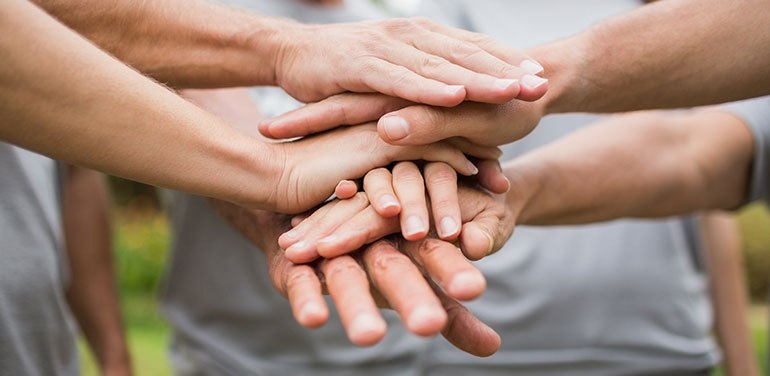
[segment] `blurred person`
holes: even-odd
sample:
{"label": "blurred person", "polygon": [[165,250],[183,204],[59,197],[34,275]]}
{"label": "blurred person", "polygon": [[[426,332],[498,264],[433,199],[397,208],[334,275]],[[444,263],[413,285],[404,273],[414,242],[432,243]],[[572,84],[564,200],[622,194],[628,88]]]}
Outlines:
{"label": "blurred person", "polygon": [[0,183],[2,195],[0,215],[0,259],[0,351],[0,375],[78,375],[79,371],[75,318],[82,329],[103,375],[131,375],[131,369],[121,323],[112,259],[105,186],[97,173],[80,168],[58,165],[52,159],[0,142]]}

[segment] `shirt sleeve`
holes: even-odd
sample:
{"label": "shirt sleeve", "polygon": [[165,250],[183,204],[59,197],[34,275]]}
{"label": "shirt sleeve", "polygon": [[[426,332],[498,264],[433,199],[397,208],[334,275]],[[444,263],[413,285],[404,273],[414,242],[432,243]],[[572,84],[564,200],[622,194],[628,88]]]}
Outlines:
{"label": "shirt sleeve", "polygon": [[732,114],[742,119],[749,128],[752,133],[754,140],[754,152],[752,168],[746,203],[758,200],[764,200],[770,204],[770,96],[766,96],[722,105],[719,109]]}

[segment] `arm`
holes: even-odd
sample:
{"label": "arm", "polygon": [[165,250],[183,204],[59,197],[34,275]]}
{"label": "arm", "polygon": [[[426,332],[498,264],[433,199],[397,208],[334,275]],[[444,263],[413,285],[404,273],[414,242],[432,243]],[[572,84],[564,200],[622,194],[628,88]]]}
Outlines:
{"label": "arm", "polygon": [[71,273],[71,280],[66,293],[67,299],[97,361],[102,374],[109,376],[132,375],[130,360],[123,330],[116,283],[111,241],[108,194],[102,175],[97,172],[76,167],[68,167],[62,191],[62,220]]}
{"label": "arm", "polygon": [[306,25],[286,19],[280,19],[199,0],[172,0],[107,2],[96,0],[37,0],[42,7],[63,22],[130,65],[176,87],[206,87],[279,85],[296,98],[306,102],[319,100],[332,94],[346,91],[369,92],[375,91],[435,105],[452,106],[466,99],[499,103],[518,97],[530,100],[539,98],[543,94],[520,91],[518,79],[528,71],[517,66],[528,57],[522,53],[498,44],[498,50],[484,49],[451,33],[457,32],[425,20],[390,20],[352,24]]}
{"label": "arm", "polygon": [[642,217],[657,217],[686,213],[703,209],[730,209],[739,206],[746,197],[754,146],[752,134],[743,122],[733,115],[716,111],[705,111],[688,115],[673,116],[657,113],[636,113],[618,116],[573,133],[558,141],[536,150],[506,164],[503,169],[512,186],[508,196],[509,203],[519,215],[517,223],[537,225],[570,224],[603,221],[625,216]]}
{"label": "arm", "polygon": [[730,214],[714,212],[703,215],[700,225],[702,243],[708,269],[710,292],[715,314],[715,329],[719,343],[724,355],[724,363],[728,375],[759,376],[760,372],[756,361],[752,344],[750,340],[747,319],[747,293],[740,246],[740,235],[734,218]]}
{"label": "arm", "polygon": [[[10,0],[0,7],[0,49],[4,57],[0,73],[0,139],[4,140],[65,162],[156,185],[203,195],[216,197],[248,206],[287,212],[303,211],[326,200],[340,180],[360,178],[369,170],[402,159],[445,160],[463,174],[472,174],[475,168],[457,149],[445,144],[435,144],[425,148],[393,147],[380,142],[373,130],[355,127],[292,143],[268,144],[257,141],[137,73],[101,51],[26,1]],[[348,150],[347,155],[323,153],[323,158],[317,157],[330,147]],[[336,166],[332,172],[326,171],[325,166]]]}
{"label": "arm", "polygon": [[544,98],[548,102],[546,113],[575,112],[615,112],[655,108],[672,108],[719,103],[758,96],[770,93],[770,31],[766,26],[770,20],[770,4],[763,0],[722,1],[718,0],[674,0],[657,2],[597,24],[579,35],[528,51],[545,67],[546,76],[550,81],[549,95]]}

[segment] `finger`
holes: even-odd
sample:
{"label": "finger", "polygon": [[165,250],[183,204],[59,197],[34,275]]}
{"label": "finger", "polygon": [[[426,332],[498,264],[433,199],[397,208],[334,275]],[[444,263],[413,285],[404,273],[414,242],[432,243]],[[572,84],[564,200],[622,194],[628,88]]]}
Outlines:
{"label": "finger", "polygon": [[292,227],[296,227],[297,226],[303,221],[309,217],[312,213],[303,213],[292,217],[290,223]]}
{"label": "finger", "polygon": [[433,162],[425,165],[424,170],[424,176],[431,203],[431,207],[436,228],[438,234],[441,239],[454,239],[459,235],[461,228],[460,226],[461,222],[460,210],[457,191],[457,174],[449,165],[439,162]]}
{"label": "finger", "polygon": [[364,264],[375,286],[387,300],[392,307],[400,316],[405,327],[412,333],[423,336],[435,335],[445,326],[447,317],[438,299],[420,272],[408,257],[397,250],[387,242],[381,240],[366,248],[363,255]]}
{"label": "finger", "polygon": [[501,235],[498,230],[501,226],[499,217],[482,213],[471,221],[464,224],[460,238],[461,249],[468,259],[473,260],[478,260],[493,253],[501,248],[509,236]]}
{"label": "finger", "polygon": [[[418,45],[418,48],[401,55],[399,60],[393,60],[394,64],[404,65],[420,75],[437,81],[455,85],[462,85],[466,91],[466,100],[500,104],[512,100],[518,96],[520,88],[518,79],[523,73],[519,72],[514,76],[499,78],[486,74],[472,71],[455,62],[451,62],[435,54],[422,52]],[[427,46],[453,42],[465,44],[454,39],[435,33],[428,32],[423,41],[419,42],[420,46]],[[505,65],[507,64],[493,57],[477,47],[471,45],[479,52],[483,53]],[[429,48],[432,50],[442,54],[442,48]]]}
{"label": "finger", "polygon": [[506,193],[510,188],[510,182],[507,177],[503,173],[501,167],[497,159],[478,160],[476,163],[479,169],[479,173],[477,177],[479,184],[493,193],[502,194]]}
{"label": "finger", "polygon": [[355,215],[339,227],[330,235],[318,241],[317,246],[317,252],[323,257],[330,258],[356,250],[365,245],[391,234],[397,233],[401,230],[398,217],[384,217],[377,213],[373,207],[370,206]]}
{"label": "finger", "polygon": [[340,199],[348,199],[354,196],[358,191],[358,186],[356,182],[351,180],[344,180],[339,182],[335,189],[335,196]]}
{"label": "finger", "polygon": [[473,266],[463,254],[451,243],[433,238],[424,238],[405,248],[407,252],[426,272],[428,276],[442,287],[451,297],[461,300],[471,300],[479,297],[484,291],[486,287],[486,281],[481,272]]}
{"label": "finger", "polygon": [[424,22],[420,24],[427,29],[475,45],[492,55],[509,64],[520,67],[518,71],[524,73],[524,76],[515,76],[520,78],[520,91],[517,98],[522,100],[533,101],[542,97],[547,91],[547,82],[538,81],[531,78],[537,75],[542,75],[545,69],[537,62],[522,51],[517,49],[512,48],[486,35],[453,28],[433,22]]}
{"label": "finger", "polygon": [[390,144],[403,145],[424,145],[455,136],[466,136],[469,130],[459,126],[462,118],[458,119],[446,109],[420,105],[414,105],[387,114],[378,120],[377,129],[381,138]]}
{"label": "finger", "polygon": [[498,147],[492,146],[485,146],[476,144],[463,137],[451,137],[444,140],[447,143],[457,148],[465,154],[480,159],[499,159],[503,154],[502,150]]}
{"label": "finger", "polygon": [[355,260],[347,255],[331,259],[326,259],[321,264],[321,269],[324,275],[329,292],[340,315],[342,323],[351,342],[359,346],[369,346],[378,342],[384,337],[386,330],[386,324],[379,311],[370,293],[369,282],[366,274]]}
{"label": "finger", "polygon": [[327,320],[329,316],[329,311],[322,294],[321,285],[315,272],[310,266],[304,265],[297,265],[289,268],[289,272],[286,275],[285,283],[288,299],[292,308],[293,315],[298,323],[304,327],[315,328],[322,326]]}
{"label": "finger", "polygon": [[379,214],[385,217],[392,217],[398,215],[401,209],[401,205],[396,198],[392,184],[392,176],[389,170],[385,168],[378,168],[367,173],[364,179],[364,189],[371,203]]}
{"label": "finger", "polygon": [[499,350],[501,343],[501,339],[498,333],[481,321],[464,306],[441,292],[439,288],[433,286],[435,292],[448,316],[447,324],[441,331],[442,335],[451,343],[458,348],[475,356],[484,357],[490,356]]}
{"label": "finger", "polygon": [[403,237],[408,240],[414,240],[422,238],[429,232],[429,219],[426,199],[425,196],[425,186],[422,174],[417,166],[412,162],[400,162],[393,167],[393,187],[397,197],[402,206],[400,217],[400,221]]}
{"label": "finger", "polygon": [[288,247],[285,252],[286,258],[296,263],[303,263],[312,261],[318,257],[317,244],[318,240],[328,236],[338,227],[359,212],[369,206],[368,199],[364,193],[358,193],[352,199],[338,201],[331,209],[314,218],[310,218],[291,231],[297,230],[300,235],[297,242]]}
{"label": "finger", "polygon": [[466,91],[464,87],[459,85],[450,85],[431,79],[422,76],[405,67],[387,62],[373,57],[368,65],[368,71],[359,82],[351,83],[345,89],[358,92],[369,90],[419,103],[436,106],[445,106],[450,107],[455,106],[464,101],[466,97]]}
{"label": "finger", "polygon": [[276,118],[262,120],[259,124],[259,130],[264,136],[274,138],[285,138],[298,137],[320,132],[343,125],[355,125],[379,119],[383,115],[407,106],[413,103],[403,99],[379,94],[346,93],[333,96],[316,103],[309,104],[296,110],[284,114]]}

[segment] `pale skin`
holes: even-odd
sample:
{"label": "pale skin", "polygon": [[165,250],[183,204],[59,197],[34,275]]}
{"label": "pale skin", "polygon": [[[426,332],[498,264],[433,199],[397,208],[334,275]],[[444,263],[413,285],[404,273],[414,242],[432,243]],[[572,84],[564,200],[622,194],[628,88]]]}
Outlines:
{"label": "pale skin", "polygon": [[766,26],[770,19],[770,6],[764,1],[675,0],[658,2],[597,24],[576,36],[528,50],[528,54],[536,59],[545,69],[540,75],[548,79],[548,94],[531,104],[520,101],[497,105],[467,103],[453,108],[439,108],[413,104],[390,98],[343,94],[260,124],[262,133],[270,137],[294,137],[343,125],[378,120],[378,133],[386,142],[397,145],[416,145],[459,136],[479,145],[502,145],[526,136],[537,124],[542,116],[555,113],[582,112],[608,113],[657,108],[674,108],[719,103],[764,95],[770,93],[770,33]]}
{"label": "pale skin", "polygon": [[[285,212],[301,212],[319,204],[331,194],[340,179],[361,177],[369,170],[398,160],[424,159],[449,161],[461,174],[473,174],[477,170],[458,149],[447,144],[437,143],[425,148],[394,147],[378,140],[373,126],[352,128],[297,142],[277,144],[263,143],[234,130],[221,120],[183,100],[173,93],[142,76],[96,48],[26,1],[12,1],[0,9],[1,26],[11,28],[15,33],[0,33],[0,49],[19,52],[8,55],[0,72],[0,111],[3,115],[0,130],[1,139],[60,160],[151,184],[224,199],[250,207]],[[342,144],[350,149],[347,155],[325,153],[318,159],[317,150],[335,147]],[[47,58],[40,58],[41,51],[45,51]]]}
{"label": "pale skin", "polygon": [[[321,293],[330,293],[351,342],[358,345],[371,345],[380,341],[385,334],[386,326],[377,308],[391,308],[398,312],[407,330],[424,337],[441,333],[451,342],[463,350],[478,356],[489,356],[499,348],[500,338],[494,331],[482,323],[458,302],[477,298],[486,288],[485,278],[451,243],[435,238],[425,238],[412,242],[395,238],[377,242],[358,251],[341,257],[330,257],[313,264],[298,265],[291,262],[279,244],[278,236],[289,227],[289,217],[263,211],[249,209],[212,199],[212,206],[237,229],[264,251],[268,261],[270,275],[276,290],[288,299],[297,322],[309,328],[321,326],[328,320],[329,312]],[[224,119],[236,130],[267,143],[251,125],[262,116],[242,89],[221,89],[217,90],[186,90],[182,93],[187,99]],[[346,207],[345,212],[356,212],[368,206],[369,200],[364,193],[358,193],[348,200],[334,200],[336,210]],[[484,172],[481,176],[503,179],[491,160],[481,164],[483,169],[495,168],[496,173]]]}
{"label": "pale skin", "polygon": [[66,290],[67,301],[93,353],[101,374],[105,376],[129,376],[133,374],[121,317],[115,274],[109,214],[109,196],[105,181],[100,173],[79,167],[67,166],[65,170],[61,196],[62,208],[62,225],[71,278]]}

